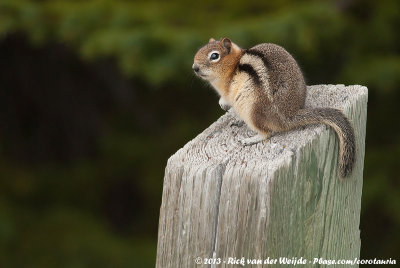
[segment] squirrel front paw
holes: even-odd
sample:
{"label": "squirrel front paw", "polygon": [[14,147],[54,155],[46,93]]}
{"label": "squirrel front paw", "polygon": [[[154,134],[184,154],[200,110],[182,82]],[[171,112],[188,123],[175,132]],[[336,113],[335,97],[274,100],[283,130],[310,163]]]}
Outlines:
{"label": "squirrel front paw", "polygon": [[245,122],[242,120],[236,120],[238,119],[234,120],[236,119],[232,120],[229,124],[229,127],[241,127],[243,126]]}
{"label": "squirrel front paw", "polygon": [[227,111],[232,107],[221,97],[219,100],[219,104],[221,108],[225,111]]}

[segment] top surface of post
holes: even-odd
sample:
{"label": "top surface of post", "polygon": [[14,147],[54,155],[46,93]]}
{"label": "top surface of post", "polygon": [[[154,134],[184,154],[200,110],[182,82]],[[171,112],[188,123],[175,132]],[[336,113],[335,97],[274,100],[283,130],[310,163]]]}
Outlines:
{"label": "top surface of post", "polygon": [[[268,141],[249,146],[244,146],[238,141],[256,134],[245,125],[238,127],[228,125],[234,118],[233,113],[229,112],[220,118],[208,128],[175,153],[168,161],[167,169],[184,166],[213,166],[223,164],[224,166],[239,165],[252,166],[256,163],[253,168],[254,171],[267,169],[268,171],[272,172],[282,165],[286,161],[291,161],[291,156],[297,152],[301,147],[313,141],[320,133],[329,127],[322,125],[309,126],[286,132],[277,134]],[[340,109],[345,113],[357,100],[363,97],[367,98],[367,87],[356,85],[349,86],[339,85],[315,85],[307,87],[306,107],[328,107]],[[355,120],[350,118],[350,121]]]}

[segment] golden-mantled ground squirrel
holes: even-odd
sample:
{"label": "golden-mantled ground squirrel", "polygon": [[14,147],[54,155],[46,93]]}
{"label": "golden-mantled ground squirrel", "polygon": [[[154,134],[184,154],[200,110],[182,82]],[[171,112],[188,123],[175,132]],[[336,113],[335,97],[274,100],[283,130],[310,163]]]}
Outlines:
{"label": "golden-mantled ground squirrel", "polygon": [[329,108],[304,108],[307,88],[301,70],[293,57],[283,48],[277,45],[266,43],[257,45],[249,49],[242,49],[226,37],[217,41],[211,38],[208,44],[199,49],[194,58],[193,69],[198,76],[205,80],[209,81],[219,94],[221,107],[226,110],[232,107],[237,115],[253,130],[259,135],[242,140],[242,145],[250,145],[271,137],[274,133],[287,131],[302,126],[321,123],[331,126],[336,132],[340,142],[339,151],[339,175],[343,178],[351,174],[355,160],[355,144],[354,131],[348,120],[340,110]]}

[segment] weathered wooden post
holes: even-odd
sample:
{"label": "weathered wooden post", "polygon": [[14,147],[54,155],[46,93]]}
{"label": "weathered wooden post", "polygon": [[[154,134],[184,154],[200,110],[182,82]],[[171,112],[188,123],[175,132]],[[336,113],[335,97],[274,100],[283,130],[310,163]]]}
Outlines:
{"label": "weathered wooden post", "polygon": [[247,260],[263,262],[268,258],[272,259],[287,258],[302,258],[307,260],[305,267],[312,266],[315,257],[324,260],[354,260],[360,253],[360,235],[359,226],[364,156],[367,103],[367,88],[360,86],[328,85],[309,86],[306,107],[333,107],[341,109],[349,118],[355,129],[357,152],[356,164],[351,177],[339,181],[337,174],[338,140],[334,132],[326,126],[313,126],[272,137],[269,142],[244,147],[237,141],[252,134],[246,126],[238,127],[228,125],[234,119],[230,113],[224,115],[207,129],[171,156],[166,167],[158,234],[157,267],[238,267],[231,262],[239,263],[239,259],[244,258],[246,266],[263,267],[267,264],[247,265]]}

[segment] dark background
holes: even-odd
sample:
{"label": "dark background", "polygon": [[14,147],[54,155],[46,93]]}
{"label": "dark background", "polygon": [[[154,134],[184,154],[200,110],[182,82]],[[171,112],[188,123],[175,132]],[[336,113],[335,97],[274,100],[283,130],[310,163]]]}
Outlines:
{"label": "dark background", "polygon": [[400,189],[399,185],[400,129],[398,122],[400,111],[400,58],[399,54],[400,4],[399,0],[385,1],[249,1],[222,0],[216,1],[76,1],[58,0],[48,1],[0,0],[0,267],[153,267],[155,262],[158,219],[164,170],[168,157],[222,115],[216,94],[191,73],[194,52],[211,38],[229,37],[244,48],[263,42],[272,42],[283,46],[295,56],[303,70],[308,84],[360,84],[369,87],[367,134],[361,221],[361,258],[399,258],[400,246]]}

